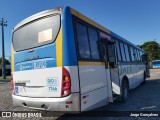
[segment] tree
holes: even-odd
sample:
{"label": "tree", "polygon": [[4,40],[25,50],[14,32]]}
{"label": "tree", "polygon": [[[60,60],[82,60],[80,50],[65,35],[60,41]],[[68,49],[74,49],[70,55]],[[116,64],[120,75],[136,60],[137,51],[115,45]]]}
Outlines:
{"label": "tree", "polygon": [[150,61],[160,59],[160,47],[159,43],[158,43],[155,41],[150,41],[146,42],[142,45],[139,46],[145,51],[145,54],[147,54]]}
{"label": "tree", "polygon": [[[9,60],[5,59],[5,65],[10,65],[10,64]],[[0,59],[0,66],[2,63],[2,56]]]}

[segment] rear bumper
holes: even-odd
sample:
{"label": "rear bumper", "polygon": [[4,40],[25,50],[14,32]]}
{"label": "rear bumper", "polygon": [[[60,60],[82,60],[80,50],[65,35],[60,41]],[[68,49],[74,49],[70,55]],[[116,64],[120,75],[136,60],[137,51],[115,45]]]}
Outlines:
{"label": "rear bumper", "polygon": [[[79,112],[80,110],[80,102],[79,93],[75,93],[68,96],[69,97],[59,98],[35,98],[27,97],[17,96],[12,94],[13,104],[16,106],[26,107],[35,109],[51,111],[62,111],[67,112],[67,111],[69,112],[74,111]],[[65,103],[68,101],[73,101],[68,104]]]}

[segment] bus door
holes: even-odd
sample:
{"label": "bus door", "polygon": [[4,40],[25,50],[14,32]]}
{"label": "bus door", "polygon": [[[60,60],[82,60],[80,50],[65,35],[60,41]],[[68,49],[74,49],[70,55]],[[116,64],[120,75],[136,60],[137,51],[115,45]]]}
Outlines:
{"label": "bus door", "polygon": [[109,101],[112,102],[113,102],[113,98],[118,95],[120,95],[120,85],[119,76],[117,63],[115,49],[115,45],[114,41],[111,41],[107,39],[103,39],[102,41],[101,39],[101,43],[102,53],[103,54],[102,57],[104,58],[105,62],[106,72],[106,76],[108,85],[108,89]]}
{"label": "bus door", "polygon": [[120,83],[119,74],[117,60],[116,53],[116,49],[115,45],[116,46],[114,41],[107,41],[108,55],[108,67],[110,70],[110,74],[112,82],[112,86],[113,96],[115,98],[119,96],[120,94]]}

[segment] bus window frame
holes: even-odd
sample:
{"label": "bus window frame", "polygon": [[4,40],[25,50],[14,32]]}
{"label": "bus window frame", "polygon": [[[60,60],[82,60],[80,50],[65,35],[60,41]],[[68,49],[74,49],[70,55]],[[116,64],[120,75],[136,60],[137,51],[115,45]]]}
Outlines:
{"label": "bus window frame", "polygon": [[[74,34],[73,32],[75,39],[76,50],[78,57],[77,61],[78,60],[79,61],[94,62],[104,62],[104,61],[101,57],[101,52],[99,48],[99,47],[98,45],[99,59],[92,59],[91,50],[89,38],[88,31],[88,27],[90,27],[90,28],[95,30],[97,33],[98,41],[100,41],[99,38],[98,29],[92,25],[91,25],[83,20],[82,20],[77,17],[73,15],[72,16],[73,24]],[[90,58],[86,59],[85,58],[81,58],[79,51],[78,37],[77,34],[76,22],[77,22],[83,25],[87,28],[87,35],[89,44]]]}

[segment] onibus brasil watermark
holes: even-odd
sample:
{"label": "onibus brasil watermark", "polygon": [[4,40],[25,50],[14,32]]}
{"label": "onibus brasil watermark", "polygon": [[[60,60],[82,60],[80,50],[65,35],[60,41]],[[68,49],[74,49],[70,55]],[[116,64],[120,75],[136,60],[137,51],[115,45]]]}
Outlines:
{"label": "onibus brasil watermark", "polygon": [[1,117],[6,118],[12,118],[10,117],[15,118],[41,118],[42,117],[42,113],[40,112],[1,112]]}

